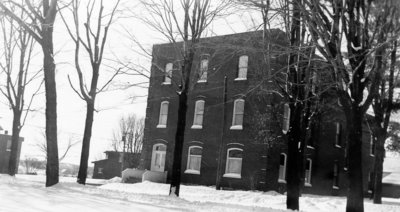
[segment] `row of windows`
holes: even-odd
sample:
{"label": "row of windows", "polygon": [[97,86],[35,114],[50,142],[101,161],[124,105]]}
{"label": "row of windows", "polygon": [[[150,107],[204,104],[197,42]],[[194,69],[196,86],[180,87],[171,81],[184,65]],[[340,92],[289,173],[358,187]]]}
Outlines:
{"label": "row of windows", "polygon": [[[237,78],[234,80],[246,80],[247,78],[248,61],[248,57],[247,55],[243,55],[239,57],[238,71]],[[199,73],[198,83],[207,82],[208,73],[209,65],[209,58],[205,57],[200,60],[200,64]],[[165,72],[163,84],[171,84],[173,65],[173,63],[167,63],[165,67]]]}
{"label": "row of windows", "polygon": [[[238,99],[234,101],[232,124],[231,129],[235,130],[239,130],[243,129],[243,125],[244,107],[244,100],[242,99]],[[204,113],[205,100],[199,100],[195,102],[194,118],[193,121],[192,129],[202,129]],[[166,128],[168,116],[168,111],[169,103],[168,101],[164,101],[162,102],[161,102],[159,118],[159,122],[158,123],[157,128]]]}

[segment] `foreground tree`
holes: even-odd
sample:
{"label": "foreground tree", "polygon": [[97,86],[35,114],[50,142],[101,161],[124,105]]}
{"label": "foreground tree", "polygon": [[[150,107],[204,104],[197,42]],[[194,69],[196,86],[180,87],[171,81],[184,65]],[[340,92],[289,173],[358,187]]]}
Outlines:
{"label": "foreground tree", "polygon": [[149,1],[141,0],[142,5],[144,6],[148,14],[140,18],[150,27],[164,35],[176,48],[176,52],[180,53],[179,69],[181,74],[181,78],[178,84],[177,94],[179,99],[177,131],[175,137],[171,184],[169,194],[179,196],[181,177],[181,167],[182,153],[186,120],[188,94],[190,87],[191,76],[195,54],[195,50],[204,32],[214,19],[226,9],[229,1],[223,0],[217,3],[209,0],[182,0],[176,5],[175,1],[167,0],[159,1],[151,0]]}
{"label": "foreground tree", "polygon": [[[57,134],[57,98],[56,91],[55,70],[56,66],[54,61],[53,42],[53,29],[57,11],[57,0],[29,1],[24,1],[26,5],[10,0],[0,1],[0,11],[15,21],[22,28],[29,33],[42,48],[43,56],[43,62],[44,80],[46,96],[46,126],[47,150],[48,158],[46,166],[46,186],[51,186],[57,184],[59,181],[59,166],[58,157]],[[27,15],[27,20],[22,19],[10,8],[14,7],[18,10],[23,10]]]}
{"label": "foreground tree", "polygon": [[[81,184],[86,184],[88,164],[90,145],[94,115],[96,97],[99,93],[103,92],[116,76],[120,73],[120,69],[117,70],[103,86],[99,86],[99,76],[101,72],[104,72],[101,66],[103,60],[103,56],[109,30],[115,15],[120,1],[118,0],[113,7],[110,14],[103,14],[104,10],[103,0],[101,0],[97,7],[99,7],[97,17],[92,16],[96,5],[94,0],[92,3],[90,0],[86,6],[86,14],[84,28],[85,35],[83,38],[80,33],[80,23],[79,12],[80,0],[71,0],[71,7],[74,23],[74,29],[71,29],[62,13],[61,16],[66,26],[69,34],[75,44],[75,66],[79,81],[79,91],[73,86],[69,77],[70,84],[74,91],[82,100],[86,102],[86,114],[85,127],[83,137],[80,165],[77,182]],[[82,72],[80,58],[80,48],[81,44],[88,55],[92,71],[90,85],[88,89],[88,84],[84,79],[84,73]],[[105,24],[103,27],[103,21],[107,19]],[[91,24],[93,20],[96,24]]]}
{"label": "foreground tree", "polygon": [[[4,51],[3,60],[0,61],[0,76],[5,78],[4,84],[0,85],[0,91],[7,99],[13,113],[11,145],[11,149],[10,158],[8,166],[8,175],[15,176],[17,169],[19,144],[19,138],[20,132],[24,124],[29,111],[30,111],[33,99],[38,93],[42,84],[40,82],[37,89],[32,92],[30,98],[26,98],[26,91],[35,79],[40,76],[41,70],[34,72],[30,70],[30,64],[34,43],[32,36],[15,22],[14,20],[8,17],[0,19],[0,24],[3,40],[2,46]],[[22,20],[25,20],[27,15],[24,11],[16,10],[20,12],[18,15]]]}
{"label": "foreground tree", "polygon": [[[376,6],[374,2],[363,0],[335,0],[328,2],[321,2],[313,0],[307,0],[302,8],[307,25],[314,44],[321,55],[330,65],[336,80],[336,91],[346,117],[346,121],[348,132],[347,145],[349,166],[348,167],[349,187],[348,191],[346,211],[363,211],[363,195],[362,152],[362,125],[365,113],[373,101],[376,92],[380,84],[380,80],[379,75],[382,70],[379,66],[375,65],[368,69],[367,62],[370,57],[383,43],[379,41],[374,46],[372,43],[377,35],[376,31],[378,30],[376,23],[371,22],[371,15],[370,11]],[[368,85],[370,86],[368,95],[364,95]],[[379,16],[383,11],[378,11],[375,16]]]}

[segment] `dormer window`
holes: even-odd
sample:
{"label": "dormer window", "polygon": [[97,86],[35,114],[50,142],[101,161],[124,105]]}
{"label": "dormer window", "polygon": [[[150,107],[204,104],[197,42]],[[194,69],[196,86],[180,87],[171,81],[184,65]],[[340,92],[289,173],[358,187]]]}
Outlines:
{"label": "dormer window", "polygon": [[163,84],[169,85],[170,84],[171,84],[172,73],[173,67],[173,63],[167,63],[165,67],[164,75],[164,79]]}
{"label": "dormer window", "polygon": [[199,73],[199,77],[198,81],[199,83],[203,82],[207,82],[207,76],[209,60],[208,57],[204,57],[206,58],[201,59],[200,64]]}
{"label": "dormer window", "polygon": [[247,78],[248,61],[248,56],[246,55],[242,55],[244,56],[240,56],[239,58],[238,75],[236,79],[234,80],[246,80]]}

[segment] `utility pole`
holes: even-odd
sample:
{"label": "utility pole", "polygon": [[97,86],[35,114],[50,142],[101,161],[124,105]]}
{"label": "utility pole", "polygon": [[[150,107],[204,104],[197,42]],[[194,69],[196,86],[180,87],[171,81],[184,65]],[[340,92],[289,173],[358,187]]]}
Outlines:
{"label": "utility pole", "polygon": [[225,110],[227,101],[227,76],[225,76],[224,78],[224,82],[223,101],[223,106],[222,111],[223,117],[221,137],[219,148],[218,157],[217,173],[216,182],[216,189],[219,190],[221,189],[221,185],[222,171],[223,164],[222,166],[223,159],[222,161],[224,146],[224,134],[226,118],[226,114]]}

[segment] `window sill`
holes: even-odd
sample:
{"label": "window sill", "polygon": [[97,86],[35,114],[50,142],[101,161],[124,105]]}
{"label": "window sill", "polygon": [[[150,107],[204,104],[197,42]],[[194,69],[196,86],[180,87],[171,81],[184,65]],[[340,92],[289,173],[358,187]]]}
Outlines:
{"label": "window sill", "polygon": [[286,180],[278,179],[278,183],[282,183],[286,184]]}
{"label": "window sill", "polygon": [[234,125],[230,127],[230,130],[243,130],[243,126],[241,125]]}
{"label": "window sill", "polygon": [[202,125],[192,125],[191,129],[202,129]]}
{"label": "window sill", "polygon": [[304,186],[307,187],[311,187],[313,186],[309,183],[305,183]]}
{"label": "window sill", "polygon": [[375,157],[375,155],[374,154],[370,154],[371,157]]}
{"label": "window sill", "polygon": [[331,188],[338,190],[340,188],[338,186],[334,186]]}
{"label": "window sill", "polygon": [[315,147],[307,145],[307,148],[310,149],[314,150],[315,148]]}
{"label": "window sill", "polygon": [[337,148],[341,148],[341,146],[337,144],[335,144],[336,149]]}
{"label": "window sill", "polygon": [[246,81],[248,79],[246,78],[235,78],[234,81]]}
{"label": "window sill", "polygon": [[156,128],[166,128],[166,125],[157,125]]}
{"label": "window sill", "polygon": [[223,175],[223,177],[230,178],[234,178],[241,179],[241,175],[239,174],[231,173],[227,173]]}
{"label": "window sill", "polygon": [[288,132],[289,131],[283,130],[282,131],[284,135],[285,133],[285,136]]}
{"label": "window sill", "polygon": [[198,80],[197,83],[206,83],[208,81],[206,80],[202,79],[204,80]]}
{"label": "window sill", "polygon": [[200,171],[196,170],[192,170],[188,169],[187,170],[186,169],[184,173],[187,174],[193,174],[200,175]]}
{"label": "window sill", "polygon": [[171,82],[162,82],[162,85],[171,85]]}
{"label": "window sill", "polygon": [[9,149],[6,150],[7,152],[11,152],[11,150]]}

